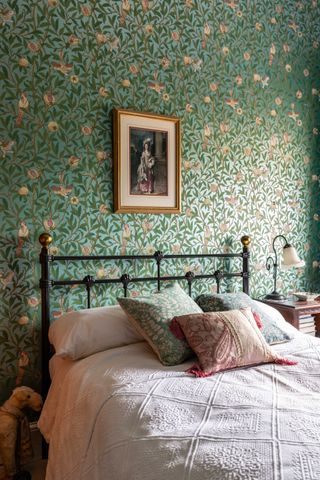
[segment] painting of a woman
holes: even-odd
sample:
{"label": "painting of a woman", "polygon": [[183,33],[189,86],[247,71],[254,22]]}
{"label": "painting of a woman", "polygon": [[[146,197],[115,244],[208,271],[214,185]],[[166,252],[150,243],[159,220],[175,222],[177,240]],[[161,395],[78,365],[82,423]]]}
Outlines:
{"label": "painting of a woman", "polygon": [[143,142],[143,151],[141,155],[140,163],[137,170],[137,190],[143,193],[148,193],[150,194],[154,192],[154,171],[155,159],[151,152],[151,138],[145,138]]}
{"label": "painting of a woman", "polygon": [[156,196],[163,196],[167,195],[168,189],[168,184],[167,180],[168,174],[167,154],[168,142],[168,136],[167,132],[138,128],[130,128],[130,191],[131,195]]}

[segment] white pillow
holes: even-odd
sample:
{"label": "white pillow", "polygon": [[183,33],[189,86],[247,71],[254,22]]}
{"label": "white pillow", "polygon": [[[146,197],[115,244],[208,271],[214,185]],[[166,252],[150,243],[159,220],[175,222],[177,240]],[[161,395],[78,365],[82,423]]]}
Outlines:
{"label": "white pillow", "polygon": [[121,346],[139,342],[145,339],[131,327],[126,314],[119,305],[115,306],[111,306],[88,309],[66,313],[52,323],[49,329],[49,340],[55,349],[56,355],[69,358],[75,360],[86,357],[94,353],[105,350]]}
{"label": "white pillow", "polygon": [[264,311],[266,315],[272,317],[272,319],[276,321],[278,327],[288,335],[292,338],[298,333],[298,330],[294,327],[288,322],[285,319],[281,313],[273,307],[267,304],[253,300],[253,304],[254,303],[258,304],[258,308],[262,311]]}

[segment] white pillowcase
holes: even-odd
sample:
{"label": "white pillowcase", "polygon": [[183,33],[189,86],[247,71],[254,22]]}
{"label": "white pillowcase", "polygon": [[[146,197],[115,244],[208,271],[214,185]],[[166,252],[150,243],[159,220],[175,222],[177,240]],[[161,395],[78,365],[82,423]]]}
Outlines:
{"label": "white pillowcase", "polygon": [[75,360],[86,357],[97,352],[121,346],[139,342],[145,339],[131,327],[126,314],[119,305],[94,308],[71,312],[65,314],[51,324],[49,330],[49,340],[54,347],[56,355],[69,358]]}
{"label": "white pillowcase", "polygon": [[277,325],[281,330],[292,338],[297,334],[300,332],[288,322],[286,321],[281,313],[273,307],[267,304],[253,300],[253,302],[257,304],[259,309],[265,312],[266,316],[268,316],[272,317],[272,319],[276,321]]}

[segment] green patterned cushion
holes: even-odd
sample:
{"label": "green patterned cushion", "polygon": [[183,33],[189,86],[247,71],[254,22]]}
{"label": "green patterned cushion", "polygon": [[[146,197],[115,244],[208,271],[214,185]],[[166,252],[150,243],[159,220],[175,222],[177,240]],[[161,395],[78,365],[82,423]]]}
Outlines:
{"label": "green patterned cushion", "polygon": [[159,292],[146,296],[142,296],[134,298],[118,298],[118,302],[125,311],[133,325],[138,331],[147,341],[156,353],[163,364],[170,366],[179,364],[194,354],[186,341],[177,339],[169,329],[170,324],[173,317],[183,315],[194,313],[202,313],[201,308],[182,290],[177,283],[172,286],[166,288]]}
{"label": "green patterned cushion", "polygon": [[277,319],[266,313],[264,309],[260,307],[258,302],[250,298],[247,294],[240,292],[236,293],[216,294],[204,294],[197,297],[196,301],[204,312],[211,312],[233,310],[249,307],[260,316],[263,326],[261,332],[269,345],[288,341],[293,337],[281,329],[281,326],[277,323]]}

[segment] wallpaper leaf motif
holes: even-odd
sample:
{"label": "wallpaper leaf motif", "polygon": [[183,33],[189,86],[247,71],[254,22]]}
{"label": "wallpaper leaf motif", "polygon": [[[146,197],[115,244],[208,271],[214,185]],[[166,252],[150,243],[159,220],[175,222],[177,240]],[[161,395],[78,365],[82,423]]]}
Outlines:
{"label": "wallpaper leaf motif", "polygon": [[[20,381],[39,389],[40,298],[37,236],[44,230],[54,235],[53,254],[128,253],[150,253],[159,248],[168,253],[238,250],[240,236],[245,233],[252,235],[252,295],[259,297],[272,288],[272,280],[265,270],[265,259],[273,237],[280,233],[287,235],[307,263],[305,271],[280,273],[278,286],[285,291],[297,288],[320,289],[319,131],[320,127],[320,7],[317,1],[267,1],[139,0],[90,1],[60,0],[35,1],[15,0],[0,4],[1,51],[0,216],[2,229],[0,236],[0,402]],[[182,214],[178,216],[164,215],[116,215],[112,213],[112,138],[110,113],[114,106],[179,116],[182,122]],[[53,304],[53,318],[70,308],[79,308],[84,302],[84,291],[74,287],[68,296],[66,291],[57,290]],[[113,266],[90,264],[88,272],[99,277],[119,275],[124,269],[117,263]],[[112,302],[118,293],[113,287],[109,298],[100,286],[95,292],[94,304]],[[53,269],[54,275],[77,274],[77,267],[68,265]],[[200,271],[209,267],[195,261],[179,267]],[[226,289],[240,288],[237,282],[227,282]],[[153,266],[145,261],[142,271],[152,272]],[[131,263],[126,268],[134,273],[138,267]],[[131,286],[131,295],[139,294],[136,286]]]}

